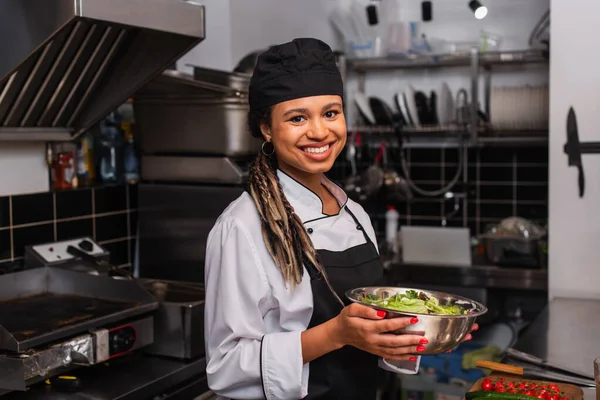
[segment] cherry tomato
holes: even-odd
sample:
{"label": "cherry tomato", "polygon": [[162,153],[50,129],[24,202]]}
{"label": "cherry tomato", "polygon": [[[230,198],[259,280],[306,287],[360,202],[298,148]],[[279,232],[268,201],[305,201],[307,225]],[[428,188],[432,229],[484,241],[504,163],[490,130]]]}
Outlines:
{"label": "cherry tomato", "polygon": [[492,391],[493,389],[493,384],[489,381],[484,381],[482,384],[482,389],[485,391]]}
{"label": "cherry tomato", "polygon": [[515,383],[513,382],[507,382],[506,387],[509,388],[513,388],[515,385]]}
{"label": "cherry tomato", "polygon": [[496,392],[506,392],[506,389],[502,386],[497,386],[495,389]]}
{"label": "cherry tomato", "polygon": [[509,393],[518,393],[518,390],[514,389],[515,388],[511,388],[506,391]]}

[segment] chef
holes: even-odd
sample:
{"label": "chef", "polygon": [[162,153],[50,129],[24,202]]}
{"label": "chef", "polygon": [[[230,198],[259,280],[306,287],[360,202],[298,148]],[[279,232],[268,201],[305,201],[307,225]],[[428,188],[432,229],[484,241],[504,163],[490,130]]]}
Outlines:
{"label": "chef", "polygon": [[205,327],[208,384],[213,391],[228,399],[375,399],[378,367],[411,375],[418,371],[420,358],[415,355],[425,350],[427,338],[414,335],[394,335],[386,333],[418,322],[417,318],[384,319],[386,313],[357,304],[348,304],[343,293],[352,288],[382,284],[383,270],[371,221],[361,206],[349,199],[341,188],[325,177],[344,147],[347,137],[346,122],[343,110],[343,84],[333,53],[328,45],[317,39],[297,39],[271,48],[259,56],[249,87],[249,127],[252,135],[264,139],[261,150],[250,168],[247,190],[226,208],[208,236],[205,271],[206,294]]}

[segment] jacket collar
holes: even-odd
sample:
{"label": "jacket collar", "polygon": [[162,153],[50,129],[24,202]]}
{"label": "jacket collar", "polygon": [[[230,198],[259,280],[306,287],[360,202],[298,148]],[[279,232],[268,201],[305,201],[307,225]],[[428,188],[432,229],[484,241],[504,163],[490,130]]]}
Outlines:
{"label": "jacket collar", "polygon": [[[323,203],[318,195],[286,173],[278,169],[277,173],[284,193],[286,197],[303,223],[317,219],[330,216],[323,213]],[[347,196],[343,189],[323,175],[320,183],[336,198],[341,209],[345,206],[348,200]]]}

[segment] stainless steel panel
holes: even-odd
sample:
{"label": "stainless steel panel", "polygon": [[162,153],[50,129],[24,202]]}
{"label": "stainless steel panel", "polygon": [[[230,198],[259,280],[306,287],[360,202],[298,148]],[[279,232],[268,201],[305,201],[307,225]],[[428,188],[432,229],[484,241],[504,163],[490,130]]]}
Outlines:
{"label": "stainless steel panel", "polygon": [[71,130],[62,128],[24,128],[20,127],[10,128],[6,128],[0,127],[0,141],[68,141],[71,137]]}
{"label": "stainless steel panel", "polygon": [[[84,383],[82,390],[70,393],[41,384],[31,387],[25,392],[15,392],[7,394],[0,389],[0,395],[3,399],[16,400],[128,400],[168,399],[188,400],[200,395],[208,390],[205,371],[206,363],[205,359],[201,358],[189,361],[150,356],[134,355],[110,363],[77,370],[77,375]],[[14,369],[1,369],[6,374],[12,373]],[[186,390],[191,384],[195,384],[194,391]]]}
{"label": "stainless steel panel", "polygon": [[[4,305],[4,311],[0,315],[0,349],[19,352],[87,331],[89,329],[153,311],[158,308],[158,303],[149,293],[132,281],[128,280],[116,280],[106,276],[95,276],[66,270],[59,268],[45,267],[47,268],[36,268],[0,276],[0,300]],[[94,311],[89,311],[89,318],[70,321],[62,320],[62,324],[57,324],[61,308],[56,308],[51,311],[36,300],[36,296],[45,298],[50,304],[64,307],[65,299],[76,297],[121,302],[125,306],[115,307],[113,312],[94,315]],[[21,312],[26,306],[28,309],[26,315]],[[30,324],[35,319],[36,327]],[[31,303],[37,306],[32,308]]]}
{"label": "stainless steel panel", "polygon": [[193,37],[204,37],[204,23],[205,25],[203,6],[188,0],[131,0],[127,1],[119,0],[77,0],[76,2],[79,7],[78,13],[81,17],[99,20],[109,21],[120,24],[163,31]]}
{"label": "stainless steel panel", "polygon": [[155,316],[154,333],[154,343],[144,352],[151,354],[184,359],[192,359],[205,354],[204,331],[204,309],[205,291],[203,285],[171,281],[138,279],[145,288],[156,297],[160,304],[159,309]]}
{"label": "stainless steel panel", "polygon": [[137,123],[140,134],[140,145],[143,152],[150,153],[175,153],[234,156],[256,154],[260,149],[261,141],[251,136],[247,126],[247,116],[248,108],[247,104],[236,102],[219,102],[195,101],[190,100],[184,102],[166,101],[156,102],[138,101],[134,102]]}
{"label": "stainless steel panel", "polygon": [[248,92],[252,74],[228,72],[213,69],[198,67],[194,66],[194,79],[200,81],[213,83],[222,86],[232,88],[241,92]]}
{"label": "stainless steel panel", "polygon": [[[179,0],[26,0],[19,1],[0,0],[0,36],[12,39],[0,41],[0,127],[53,127],[77,134],[81,134],[155,76],[160,73],[204,38],[204,7],[187,1]],[[14,140],[5,134],[0,139]]]}
{"label": "stainless steel panel", "polygon": [[231,159],[223,157],[187,157],[165,156],[150,156],[146,155],[141,157],[141,163],[142,179],[146,181],[166,181],[200,183],[214,183],[243,184],[247,173],[243,170]]}
{"label": "stainless steel panel", "polygon": [[246,94],[237,89],[246,88],[245,74],[233,74],[211,69],[203,69],[203,80],[195,79],[188,75],[166,71],[136,92],[134,106],[136,121],[140,134],[140,147],[144,153],[214,155],[231,156],[254,155],[260,150],[261,140],[252,137],[247,126],[247,115],[249,108]]}
{"label": "stainless steel panel", "polygon": [[515,347],[516,349],[536,356],[552,364],[576,371],[587,376],[593,375],[593,363],[595,358],[600,357],[600,343],[597,332],[600,328],[600,301],[577,299],[557,298],[550,301],[547,307],[521,336]]}
{"label": "stainless steel panel", "polygon": [[230,203],[242,194],[242,187],[220,186],[195,186],[155,185],[143,183],[139,185],[139,276],[143,278],[195,282],[204,282],[204,262],[207,237],[217,218]]}

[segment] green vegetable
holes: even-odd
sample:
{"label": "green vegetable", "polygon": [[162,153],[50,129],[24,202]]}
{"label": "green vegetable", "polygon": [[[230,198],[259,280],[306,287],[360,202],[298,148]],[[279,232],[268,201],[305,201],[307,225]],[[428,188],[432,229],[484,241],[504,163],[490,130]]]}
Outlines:
{"label": "green vegetable", "polygon": [[482,391],[468,392],[465,396],[466,400],[521,400],[531,400],[538,398],[522,394],[501,392],[486,391],[480,390]]}
{"label": "green vegetable", "polygon": [[368,294],[361,299],[366,303],[393,310],[411,313],[428,314],[453,315],[459,315],[466,314],[466,311],[455,305],[440,305],[438,299],[434,298],[430,298],[422,292],[418,292],[415,290],[407,290],[405,294],[397,294],[386,299],[380,300],[376,295]]}

